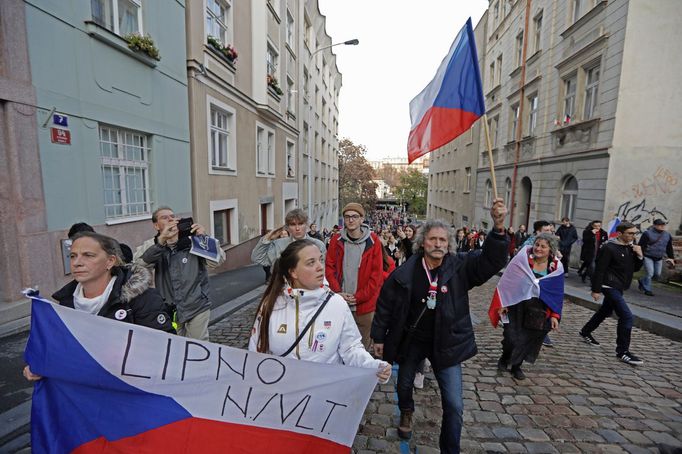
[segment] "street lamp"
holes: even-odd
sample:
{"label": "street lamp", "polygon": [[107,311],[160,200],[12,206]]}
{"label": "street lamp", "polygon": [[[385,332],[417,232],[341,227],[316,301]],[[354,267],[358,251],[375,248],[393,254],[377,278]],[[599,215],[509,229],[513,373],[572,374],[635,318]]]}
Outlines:
{"label": "street lamp", "polygon": [[[312,197],[313,193],[313,180],[312,169],[313,165],[312,146],[312,110],[313,106],[310,100],[310,96],[308,95],[307,99],[309,107],[308,112],[308,142],[307,146],[308,158],[308,212],[309,222],[311,223],[315,222],[313,218],[313,201]],[[313,58],[317,53],[330,48],[341,45],[359,45],[359,39],[352,39],[343,42],[327,45],[319,48],[312,52],[309,59],[310,79],[312,79],[312,66]]]}

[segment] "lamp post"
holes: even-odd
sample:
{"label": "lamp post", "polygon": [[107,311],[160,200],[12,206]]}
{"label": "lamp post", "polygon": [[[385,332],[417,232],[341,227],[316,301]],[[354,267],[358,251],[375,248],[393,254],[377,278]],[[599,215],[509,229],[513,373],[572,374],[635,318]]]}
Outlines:
{"label": "lamp post", "polygon": [[[313,218],[313,179],[312,170],[313,166],[312,145],[312,112],[313,106],[310,99],[310,95],[308,95],[307,99],[309,107],[308,112],[308,142],[307,146],[308,158],[308,198],[308,212],[309,222],[312,223],[316,221]],[[342,42],[328,45],[319,48],[312,52],[309,61],[309,66],[310,70],[309,75],[309,81],[312,80],[312,65],[314,56],[321,51],[340,45],[359,45],[359,39],[353,39]]]}

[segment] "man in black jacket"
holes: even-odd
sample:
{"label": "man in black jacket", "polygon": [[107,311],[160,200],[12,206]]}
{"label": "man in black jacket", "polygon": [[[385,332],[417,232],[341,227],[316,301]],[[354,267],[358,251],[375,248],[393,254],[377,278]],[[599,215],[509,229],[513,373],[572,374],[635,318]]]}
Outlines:
{"label": "man in black jacket", "polygon": [[608,240],[608,234],[605,230],[601,228],[602,224],[598,219],[590,223],[584,231],[582,236],[583,243],[581,251],[581,257],[582,263],[577,273],[581,275],[582,281],[585,282],[588,275],[592,280],[592,275],[594,271],[595,260],[600,249]]}
{"label": "man in black jacket", "polygon": [[454,254],[455,243],[453,230],[442,221],[427,221],[419,230],[414,243],[414,253],[410,259],[391,274],[382,287],[377,304],[371,332],[376,354],[389,362],[397,362],[400,366],[398,374],[398,397],[401,416],[398,432],[401,438],[411,438],[411,421],[414,408],[412,388],[417,366],[425,357],[430,360],[440,388],[443,411],[440,440],[441,453],[459,453],[463,408],[461,363],[475,355],[477,350],[469,309],[467,290],[483,284],[506,264],[508,240],[504,232],[504,220],[507,212],[502,199],[496,198],[490,212],[495,225],[480,251]]}
{"label": "man in black jacket", "polygon": [[569,270],[569,263],[572,246],[578,239],[576,228],[571,223],[569,217],[562,217],[562,225],[557,229],[556,234],[560,238],[559,245],[559,249],[562,256],[561,261],[564,268],[565,274],[567,277]]}
{"label": "man in black jacket", "polygon": [[618,317],[616,347],[616,356],[623,362],[633,365],[640,365],[644,362],[629,351],[633,318],[631,312],[622,295],[630,286],[634,272],[641,268],[643,259],[641,247],[634,244],[634,237],[637,232],[636,226],[628,222],[623,222],[617,226],[617,237],[607,242],[599,251],[595,271],[592,278],[592,297],[597,302],[603,293],[604,300],[600,308],[583,327],[579,333],[585,342],[592,345],[599,345],[591,333],[608,317],[614,312]]}

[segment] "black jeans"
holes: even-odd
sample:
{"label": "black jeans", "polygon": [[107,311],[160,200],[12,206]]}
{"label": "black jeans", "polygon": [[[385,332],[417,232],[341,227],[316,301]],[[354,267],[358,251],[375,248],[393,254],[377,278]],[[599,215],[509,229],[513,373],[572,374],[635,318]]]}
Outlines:
{"label": "black jeans", "polygon": [[629,350],[631,338],[631,333],[633,322],[633,316],[628,306],[623,297],[623,292],[617,289],[602,287],[601,290],[604,296],[604,300],[601,306],[580,331],[584,334],[590,334],[608,317],[615,311],[618,318],[617,330],[616,351],[617,355],[621,355]]}

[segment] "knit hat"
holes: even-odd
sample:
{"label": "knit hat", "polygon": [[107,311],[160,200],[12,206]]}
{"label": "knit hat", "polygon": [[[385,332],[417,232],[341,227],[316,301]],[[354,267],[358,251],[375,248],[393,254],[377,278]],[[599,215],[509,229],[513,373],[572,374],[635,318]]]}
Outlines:
{"label": "knit hat", "polygon": [[668,223],[664,220],[659,218],[655,220],[654,219],[653,225],[665,225]]}
{"label": "knit hat", "polygon": [[347,211],[354,211],[358,213],[364,218],[365,214],[365,210],[361,204],[352,202],[345,205],[342,211],[342,216],[343,214],[344,216]]}

